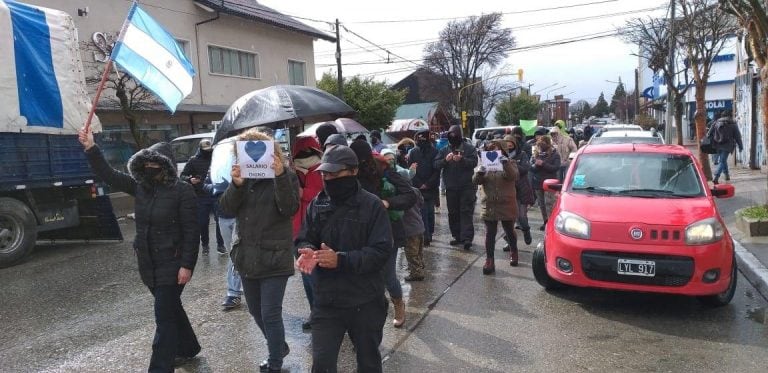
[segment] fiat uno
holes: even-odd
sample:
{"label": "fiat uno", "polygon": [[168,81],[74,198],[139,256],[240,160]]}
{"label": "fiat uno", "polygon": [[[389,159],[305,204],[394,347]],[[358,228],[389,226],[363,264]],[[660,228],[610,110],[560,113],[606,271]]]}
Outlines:
{"label": "fiat uno", "polygon": [[578,152],[562,184],[554,179],[544,181],[544,191],[559,194],[545,229],[544,239],[533,253],[532,266],[534,276],[538,283],[548,289],[564,284],[575,286],[619,290],[677,294],[697,297],[705,304],[716,306],[728,304],[735,293],[737,267],[732,239],[717,209],[714,199],[734,196],[734,186],[722,183],[709,188],[697,159],[684,147],[674,145],[630,144],[587,145]]}

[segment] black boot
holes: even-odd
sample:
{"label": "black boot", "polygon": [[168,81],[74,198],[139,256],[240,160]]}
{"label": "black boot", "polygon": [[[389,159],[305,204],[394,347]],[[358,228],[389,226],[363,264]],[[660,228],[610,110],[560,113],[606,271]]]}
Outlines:
{"label": "black boot", "polygon": [[530,228],[523,230],[524,242],[527,244],[525,245],[530,245],[532,241],[531,232],[530,233]]}

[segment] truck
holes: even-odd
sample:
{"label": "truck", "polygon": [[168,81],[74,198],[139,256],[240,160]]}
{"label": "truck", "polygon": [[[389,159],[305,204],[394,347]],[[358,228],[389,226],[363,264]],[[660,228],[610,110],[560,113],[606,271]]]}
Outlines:
{"label": "truck", "polygon": [[[65,12],[16,2],[0,0],[0,98],[0,205],[0,268],[16,264],[31,253],[38,240],[123,240],[122,234],[108,195],[107,187],[97,179],[90,169],[82,147],[77,138],[77,132],[84,124],[91,107],[85,87],[85,82],[76,29],[72,18]],[[96,117],[91,127],[94,132],[101,132],[101,125]]]}

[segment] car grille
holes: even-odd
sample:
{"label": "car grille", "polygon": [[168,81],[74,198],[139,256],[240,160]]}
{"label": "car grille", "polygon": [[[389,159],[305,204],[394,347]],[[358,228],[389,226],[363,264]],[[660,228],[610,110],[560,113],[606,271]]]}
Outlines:
{"label": "car grille", "polygon": [[[686,285],[692,278],[694,271],[694,258],[680,256],[650,255],[595,251],[584,251],[581,256],[582,269],[588,278],[598,281],[646,285],[678,287]],[[622,275],[617,274],[617,264],[619,258],[626,259],[653,260],[656,264],[655,277],[649,277]]]}
{"label": "car grille", "polygon": [[657,241],[670,241],[668,240],[677,241],[681,241],[681,231],[677,230],[666,230],[650,229],[650,240]]}

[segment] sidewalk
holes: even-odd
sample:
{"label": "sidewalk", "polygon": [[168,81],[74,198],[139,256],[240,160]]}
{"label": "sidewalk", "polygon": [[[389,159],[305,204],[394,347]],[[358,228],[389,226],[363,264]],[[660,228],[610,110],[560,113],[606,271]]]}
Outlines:
{"label": "sidewalk", "polygon": [[[735,197],[728,199],[718,199],[717,204],[721,214],[734,241],[739,269],[748,280],[761,294],[764,298],[768,299],[768,237],[750,237],[739,229],[736,224],[735,210],[754,205],[766,203],[766,193],[768,174],[768,167],[764,166],[759,170],[751,170],[745,165],[734,165],[733,157],[729,157],[730,182],[735,188]],[[693,154],[698,154],[698,146],[694,144],[684,144]],[[710,163],[713,173],[716,166]],[[727,183],[723,179],[721,183]]]}
{"label": "sidewalk", "polygon": [[739,229],[736,224],[735,210],[758,204],[766,204],[766,181],[768,174],[765,166],[760,170],[752,170],[740,167],[731,169],[731,178],[730,182],[735,188],[735,196],[727,200],[718,200],[718,206],[722,216],[734,240],[739,268],[744,275],[767,300],[768,298],[768,237],[750,237]]}

